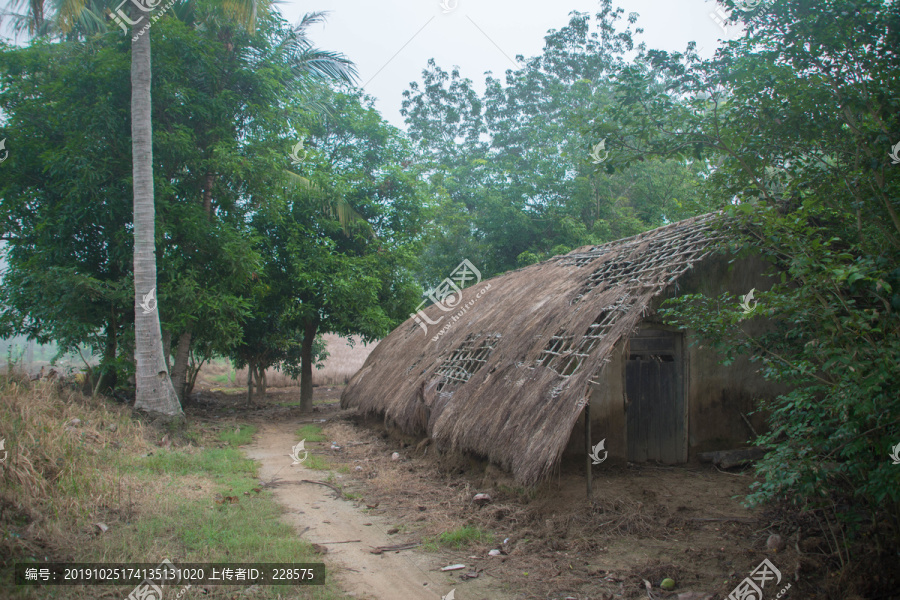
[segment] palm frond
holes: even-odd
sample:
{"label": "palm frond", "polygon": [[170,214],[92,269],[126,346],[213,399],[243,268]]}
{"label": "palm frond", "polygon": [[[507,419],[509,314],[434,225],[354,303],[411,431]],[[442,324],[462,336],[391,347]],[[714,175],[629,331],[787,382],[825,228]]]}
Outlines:
{"label": "palm frond", "polygon": [[313,25],[325,23],[329,11],[313,11],[315,12],[305,13],[298,24],[294,28],[294,30],[300,33],[305,37],[306,37],[305,33],[308,28]]}
{"label": "palm frond", "polygon": [[10,11],[4,11],[0,17],[0,26],[9,23],[9,28],[16,37],[21,34],[26,34],[31,37],[46,37],[50,32],[50,24],[46,21],[36,21],[30,13],[17,13]]}
{"label": "palm frond", "polygon": [[[12,23],[12,29],[15,34],[26,32],[30,35],[34,36],[38,30],[42,29],[45,25],[44,4],[43,0],[8,0],[6,3],[6,9],[2,14],[2,21],[8,21]],[[16,12],[23,8],[25,8],[25,12]]]}
{"label": "palm frond", "polygon": [[308,179],[285,169],[289,186],[300,186],[311,192],[310,196],[315,198],[324,212],[332,218],[337,219],[346,234],[354,228],[362,228],[368,237],[373,239],[377,237],[371,224],[361,215],[343,198],[327,196],[323,190]]}
{"label": "palm frond", "polygon": [[82,18],[82,12],[87,8],[88,0],[54,0],[54,10],[59,28],[61,32],[67,33],[73,30]]}
{"label": "palm frond", "polygon": [[307,189],[314,189],[319,190],[318,186],[316,186],[308,179],[299,175],[288,170],[284,170],[284,172],[288,177],[288,182],[291,187],[301,186]]}
{"label": "palm frond", "polygon": [[[26,32],[31,38],[54,37],[62,37],[73,32],[77,35],[88,35],[107,30],[107,24],[103,14],[105,3],[101,0],[50,0],[50,12],[47,14],[48,0],[9,0],[7,4],[7,11],[1,15],[11,23],[11,28],[16,35]],[[25,12],[15,12],[23,7]]]}
{"label": "palm frond", "polygon": [[270,12],[273,3],[272,0],[223,0],[222,6],[225,14],[234,19],[249,30],[254,28],[258,16]]}
{"label": "palm frond", "polygon": [[45,20],[44,17],[44,4],[43,0],[28,0],[29,10],[29,14],[31,17],[32,21],[29,32],[33,34],[39,29],[40,29]]}
{"label": "palm frond", "polygon": [[310,49],[294,55],[291,67],[294,76],[299,79],[308,75],[319,79],[339,81],[352,85],[356,81],[358,74],[355,64],[342,54],[337,52],[314,49]]}
{"label": "palm frond", "polygon": [[276,47],[276,53],[283,55],[291,67],[292,73],[296,83],[308,77],[337,81],[353,84],[358,77],[358,72],[354,63],[341,53],[321,50],[312,45],[307,32],[310,26],[324,22],[327,13],[321,12],[306,13],[297,25],[287,32]]}
{"label": "palm frond", "polygon": [[103,10],[103,2],[92,1],[88,3],[80,13],[74,24],[73,30],[86,35],[106,32],[109,28],[109,22]]}

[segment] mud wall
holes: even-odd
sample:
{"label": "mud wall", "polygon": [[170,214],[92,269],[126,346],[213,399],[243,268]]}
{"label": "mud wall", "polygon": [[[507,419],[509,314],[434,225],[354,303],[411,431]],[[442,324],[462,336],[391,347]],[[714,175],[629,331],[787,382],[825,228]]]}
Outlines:
{"label": "mud wall", "polygon": [[[687,455],[688,461],[701,452],[742,446],[752,437],[751,426],[759,433],[765,431],[765,414],[751,414],[758,409],[758,399],[776,396],[784,391],[784,387],[765,381],[759,371],[761,365],[739,356],[730,366],[721,365],[718,353],[705,346],[693,330],[685,330],[683,336],[685,382]],[[687,273],[654,302],[651,313],[640,326],[648,328],[673,329],[661,323],[655,311],[666,298],[699,292],[714,297],[726,292],[740,297],[752,290],[765,291],[771,286],[770,280],[763,275],[768,265],[759,258],[751,257],[731,261],[725,257],[715,256],[707,259],[695,269]],[[624,375],[627,341],[623,340],[616,347],[610,359],[595,379],[600,384],[591,387],[591,439],[594,444],[605,438],[605,447],[613,464],[627,459]],[[566,455],[584,455],[584,423],[582,417],[573,430],[565,451]],[[746,331],[755,335],[772,326],[769,320],[757,318],[745,322]],[[745,423],[742,413],[751,424]]]}

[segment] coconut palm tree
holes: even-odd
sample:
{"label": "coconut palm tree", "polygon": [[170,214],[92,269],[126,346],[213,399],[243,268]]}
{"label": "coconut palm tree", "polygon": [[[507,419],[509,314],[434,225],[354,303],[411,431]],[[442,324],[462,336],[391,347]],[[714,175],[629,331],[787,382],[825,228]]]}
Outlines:
{"label": "coconut palm tree", "polygon": [[[151,101],[151,49],[148,11],[133,1],[128,5],[130,13],[128,20],[132,25],[132,54],[131,67],[132,98],[131,105],[133,178],[135,323],[136,409],[173,417],[182,416],[182,408],[170,378],[164,355],[156,295],[155,212],[154,200]],[[52,0],[51,12],[48,16],[46,0],[8,0],[6,16],[12,18],[14,29],[18,32],[27,30],[31,36],[76,37],[106,28],[100,16],[106,3],[101,0]],[[285,42],[285,50],[294,56],[298,76],[304,73],[352,80],[355,74],[352,64],[341,57],[313,49],[305,36],[306,28],[322,17],[318,13],[304,19]],[[221,5],[223,12],[246,28],[253,28],[258,17],[273,9],[271,0],[224,0]],[[13,12],[25,6],[25,14]],[[150,0],[141,0],[147,7]]]}
{"label": "coconut palm tree", "polygon": [[150,30],[144,31],[146,17],[133,20],[132,35],[131,80],[132,85],[131,108],[134,233],[134,250],[133,261],[135,300],[135,364],[136,394],[135,409],[174,417],[182,414],[181,404],[170,378],[165,359],[157,302],[150,300],[156,293],[155,205],[154,199],[151,100],[151,59]]}
{"label": "coconut palm tree", "polygon": [[[180,402],[171,382],[164,358],[158,308],[156,300],[155,217],[152,159],[151,82],[150,30],[143,30],[150,17],[133,2],[128,5],[128,21],[132,23],[131,98],[134,234],[135,340],[136,386],[136,409],[175,417],[182,414]],[[87,0],[54,0],[51,6],[52,14],[48,15],[45,0],[12,0],[7,3],[15,30],[21,31],[26,27],[31,35],[53,37],[77,37],[91,32],[94,25],[102,28],[98,8],[104,3]],[[24,4],[28,5],[26,14],[11,13]],[[256,1],[246,0],[255,7]]]}

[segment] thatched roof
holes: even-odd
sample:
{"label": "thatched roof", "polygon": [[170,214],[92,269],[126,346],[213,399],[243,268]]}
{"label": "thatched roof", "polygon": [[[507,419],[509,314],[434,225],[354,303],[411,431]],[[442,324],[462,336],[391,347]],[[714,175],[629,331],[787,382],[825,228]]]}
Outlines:
{"label": "thatched roof", "polygon": [[[715,239],[710,234],[711,215],[704,215],[600,246],[589,246],[476,284],[462,291],[462,300],[451,313],[436,304],[423,311],[430,321],[444,320],[428,327],[427,335],[412,317],[381,341],[342,393],[341,407],[356,407],[365,415],[379,415],[410,434],[429,434],[442,448],[477,453],[510,471],[519,482],[529,486],[548,476],[557,464],[577,420],[586,403],[591,380],[598,375],[617,341],[630,335],[656,296],[715,248]],[[450,319],[468,305],[456,322]]]}

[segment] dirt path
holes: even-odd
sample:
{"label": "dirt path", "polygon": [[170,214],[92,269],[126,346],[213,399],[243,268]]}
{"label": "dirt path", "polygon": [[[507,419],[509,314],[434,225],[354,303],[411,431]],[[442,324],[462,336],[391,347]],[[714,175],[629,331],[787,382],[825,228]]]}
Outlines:
{"label": "dirt path", "polygon": [[[308,541],[327,546],[328,552],[324,559],[329,566],[329,576],[336,577],[345,591],[355,598],[381,600],[439,600],[453,588],[446,575],[437,570],[435,560],[408,550],[399,553],[371,554],[372,547],[396,544],[397,540],[386,534],[391,525],[380,516],[366,514],[349,501],[336,499],[336,494],[325,486],[299,482],[304,479],[323,480],[323,472],[309,469],[302,465],[292,466],[288,454],[297,441],[295,434],[299,423],[262,425],[253,445],[245,447],[247,456],[260,462],[260,478],[267,482],[275,477],[277,485],[272,489],[276,499],[288,509],[286,520],[300,532]],[[326,542],[361,540],[353,543],[331,544]]]}

